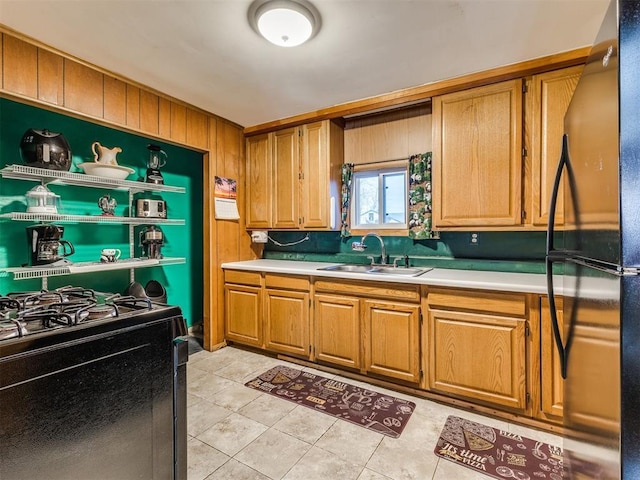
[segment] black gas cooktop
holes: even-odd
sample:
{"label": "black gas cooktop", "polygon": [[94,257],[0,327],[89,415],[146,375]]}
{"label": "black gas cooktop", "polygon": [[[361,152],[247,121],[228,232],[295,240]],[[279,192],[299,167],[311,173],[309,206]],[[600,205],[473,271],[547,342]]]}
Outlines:
{"label": "black gas cooktop", "polygon": [[119,318],[142,314],[166,306],[152,303],[149,299],[101,292],[79,287],[68,286],[53,290],[18,292],[12,292],[0,297],[0,341],[24,337],[40,333],[85,326],[92,322],[105,322],[118,320]]}

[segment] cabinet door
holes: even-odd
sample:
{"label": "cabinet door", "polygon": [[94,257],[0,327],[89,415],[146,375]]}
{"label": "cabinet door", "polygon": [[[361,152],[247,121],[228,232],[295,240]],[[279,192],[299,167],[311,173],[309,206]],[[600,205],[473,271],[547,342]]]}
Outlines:
{"label": "cabinet door", "polygon": [[330,163],[328,145],[328,121],[305,125],[301,127],[301,202],[302,206],[301,211],[302,227],[307,228],[328,228],[330,222],[329,215],[329,173]]}
{"label": "cabinet door", "polygon": [[361,367],[360,301],[356,298],[346,296],[322,295],[315,295],[314,308],[315,356],[316,360],[356,369]]}
{"label": "cabinet door", "polygon": [[309,308],[310,298],[308,292],[300,292],[271,289],[266,289],[265,294],[266,309],[265,320],[265,344],[267,349],[300,356],[309,357],[310,344],[309,331]]}
{"label": "cabinet door", "polygon": [[[544,414],[558,417],[562,417],[563,411],[563,380],[561,374],[561,367],[558,352],[554,342],[548,298],[544,297],[541,301],[541,326],[540,330],[541,338],[541,357],[540,361],[541,377],[541,409]],[[556,302],[559,327],[562,335],[563,329],[562,301],[559,297]]]}
{"label": "cabinet door", "polygon": [[459,396],[520,410],[526,409],[525,333],[525,320],[486,313],[474,313],[429,309],[429,386],[431,390]]}
{"label": "cabinet door", "polygon": [[271,228],[272,182],[272,161],[271,138],[269,133],[247,138],[246,143],[246,163],[247,167],[246,178],[246,189],[247,193],[246,202],[246,228]]}
{"label": "cabinet door", "polygon": [[364,369],[368,372],[416,383],[420,380],[419,306],[407,304],[370,300],[364,300],[364,350],[365,354]]}
{"label": "cabinet door", "polygon": [[[562,137],[564,130],[564,117],[581,73],[583,66],[579,66],[533,76],[530,85],[530,90],[527,96],[527,129],[531,134],[529,153],[531,159],[532,181],[531,221],[533,225],[547,226],[548,220],[548,209],[556,170],[560,157],[562,148]],[[562,185],[557,198],[557,205],[555,221],[557,225],[563,223],[563,198]]]}
{"label": "cabinet door", "polygon": [[225,334],[227,339],[240,343],[259,347],[263,347],[262,336],[262,305],[261,288],[257,287],[228,284],[225,287]]}
{"label": "cabinet door", "polygon": [[298,128],[294,127],[273,133],[273,157],[274,161],[273,174],[274,181],[273,196],[273,228],[297,228],[301,222],[299,215],[299,177],[300,173],[298,145]]}
{"label": "cabinet door", "polygon": [[435,228],[460,227],[491,227],[520,225],[522,213],[521,191],[522,157],[522,80],[514,80],[437,97],[433,98],[433,157],[434,179],[433,219]]}

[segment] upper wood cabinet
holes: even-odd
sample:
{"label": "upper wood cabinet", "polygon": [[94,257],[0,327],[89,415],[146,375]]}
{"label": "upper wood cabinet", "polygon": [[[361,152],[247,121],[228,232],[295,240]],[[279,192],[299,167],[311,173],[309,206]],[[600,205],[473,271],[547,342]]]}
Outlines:
{"label": "upper wood cabinet", "polygon": [[[525,131],[529,133],[525,138],[527,158],[531,163],[531,191],[530,202],[527,208],[526,220],[537,226],[546,226],[548,222],[548,211],[555,174],[562,150],[562,137],[564,130],[564,117],[583,68],[578,66],[536,75],[527,81]],[[561,182],[557,202],[555,222],[558,225],[563,223],[563,196]]]}
{"label": "upper wood cabinet", "polygon": [[343,130],[332,121],[327,120],[247,138],[246,142],[247,168],[247,228],[302,229],[314,229],[323,230],[337,228],[341,166],[343,162]]}
{"label": "upper wood cabinet", "polygon": [[435,97],[433,101],[433,167],[434,173],[433,220],[435,228],[460,227],[503,227],[520,225],[522,213],[521,205],[522,153],[522,80],[514,80]]}
{"label": "upper wood cabinet", "polygon": [[299,194],[299,177],[301,173],[299,149],[299,137],[301,130],[295,127],[274,132],[273,137],[273,173],[274,187],[272,191],[273,218],[272,224],[273,228],[296,228],[300,225],[298,196]]}
{"label": "upper wood cabinet", "polygon": [[271,196],[273,188],[272,181],[272,134],[263,134],[247,138],[246,143],[246,190],[247,194],[246,209],[246,227],[251,228],[270,228],[272,207]]}

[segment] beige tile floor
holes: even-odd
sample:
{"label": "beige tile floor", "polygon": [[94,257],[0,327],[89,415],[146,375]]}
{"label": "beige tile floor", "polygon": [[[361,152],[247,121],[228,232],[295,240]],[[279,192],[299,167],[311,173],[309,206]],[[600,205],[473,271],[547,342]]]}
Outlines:
{"label": "beige tile floor", "polygon": [[[560,446],[561,439],[553,435],[470,413],[429,401],[374,386],[368,388],[413,401],[417,407],[399,439],[394,439],[332,417],[246,387],[244,383],[275,365],[287,363],[277,359],[232,347],[226,347],[215,352],[201,351],[191,355],[188,364],[188,480],[424,480],[428,479],[447,480],[486,479],[490,478],[435,456],[433,450],[447,416],[452,414]],[[317,371],[324,377],[335,377],[329,373]],[[353,384],[360,384],[349,378],[344,380]],[[296,368],[311,369],[289,364]]]}

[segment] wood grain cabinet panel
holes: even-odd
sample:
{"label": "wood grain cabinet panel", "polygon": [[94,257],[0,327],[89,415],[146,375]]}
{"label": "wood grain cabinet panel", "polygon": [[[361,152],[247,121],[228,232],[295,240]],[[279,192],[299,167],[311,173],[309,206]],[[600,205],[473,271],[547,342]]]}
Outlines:
{"label": "wood grain cabinet panel", "polygon": [[248,137],[246,141],[246,173],[247,177],[246,186],[246,228],[268,228],[272,226],[271,219],[272,171],[272,154],[271,145],[272,137],[269,133],[256,136]]}
{"label": "wood grain cabinet panel", "polygon": [[64,100],[63,90],[64,88],[63,78],[64,64],[63,59],[61,56],[44,49],[38,48],[38,99],[55,105],[62,105]]}
{"label": "wood grain cabinet panel", "polygon": [[126,83],[116,78],[104,75],[104,119],[119,125],[126,125],[127,105],[127,94]]}
{"label": "wood grain cabinet panel", "polygon": [[386,376],[413,383],[418,383],[420,379],[420,305],[414,305],[371,300],[365,300],[363,312],[364,316],[364,370],[369,373]]}
{"label": "wood grain cabinet panel", "polygon": [[64,58],[64,106],[69,109],[99,118],[103,118],[104,90],[103,74],[91,68],[71,60]]}
{"label": "wood grain cabinet panel", "polygon": [[522,80],[514,80],[435,97],[433,101],[433,162],[434,176],[433,219],[435,228],[445,229],[451,227],[491,227],[520,225],[522,214]]}
{"label": "wood grain cabinet panel", "polygon": [[[428,321],[428,388],[434,391],[524,412],[528,408],[527,395],[526,318],[527,310],[526,297],[522,294],[517,294],[441,288],[430,288],[427,297]],[[487,301],[481,301],[484,292],[488,297]]]}
{"label": "wood grain cabinet panel", "polygon": [[37,55],[38,57],[37,47],[14,37],[5,34],[3,37],[3,85],[4,89],[10,92],[33,98],[37,98],[38,94],[37,73],[38,64]]}
{"label": "wood grain cabinet panel", "polygon": [[340,177],[344,154],[344,134],[342,128],[333,122],[327,120],[298,127],[294,127],[258,136],[246,137],[247,170],[251,172],[251,185],[246,186],[250,194],[247,228],[311,229],[318,230],[332,229],[339,227]]}
{"label": "wood grain cabinet panel", "polygon": [[[564,382],[562,378],[560,361],[557,349],[554,342],[551,318],[549,306],[549,301],[547,297],[541,298],[540,319],[540,375],[541,411],[545,419],[549,416],[561,419],[563,414],[563,394]],[[563,333],[562,299],[558,297],[555,301],[557,310],[558,321],[561,334]]]}
{"label": "wood grain cabinet panel", "polygon": [[525,320],[496,316],[485,313],[463,313],[444,310],[429,309],[429,386],[431,390],[524,411],[526,404]]}
{"label": "wood grain cabinet panel", "polygon": [[316,294],[314,298],[314,337],[315,357],[317,361],[329,363],[353,369],[361,369],[361,338],[360,315],[360,299],[345,296]]}
{"label": "wood grain cabinet panel", "polygon": [[227,339],[243,344],[259,347],[263,347],[262,310],[262,293],[260,287],[230,284],[226,284],[224,288],[225,296],[225,335]]}
{"label": "wood grain cabinet panel", "polygon": [[[528,155],[531,160],[532,186],[531,203],[529,209],[531,213],[531,224],[541,226],[546,226],[548,222],[548,211],[556,168],[560,158],[564,128],[564,117],[583,68],[579,66],[545,73],[533,76],[528,84],[530,88],[527,94],[526,130],[530,132]],[[563,196],[561,184],[557,200],[555,223],[559,225],[563,223]]]}
{"label": "wood grain cabinet panel", "polygon": [[310,311],[310,297],[309,292],[305,292],[271,289],[265,289],[265,345],[267,349],[309,358],[310,354],[310,337],[309,333]]}
{"label": "wood grain cabinet panel", "polygon": [[139,111],[140,121],[140,129],[145,132],[158,135],[159,131],[159,96],[145,90],[140,90],[140,107]]}
{"label": "wood grain cabinet panel", "polygon": [[4,60],[2,52],[3,52],[4,48],[3,49],[5,35],[1,33],[0,34],[0,87],[1,85],[4,89]]}
{"label": "wood grain cabinet panel", "polygon": [[299,174],[300,170],[298,144],[298,127],[276,131],[273,137],[273,182],[274,186],[273,193],[273,228],[296,228],[301,221],[298,213],[299,205],[298,197],[299,193]]}
{"label": "wood grain cabinet panel", "polygon": [[[306,228],[335,229],[338,223],[337,206],[340,201],[340,194],[341,184],[340,179],[344,148],[344,136],[342,128],[330,121],[323,121],[301,126],[300,161],[300,177],[301,227]],[[331,198],[333,198],[333,212]]]}

